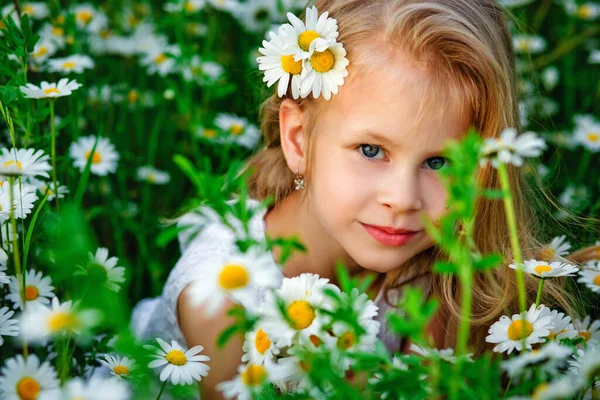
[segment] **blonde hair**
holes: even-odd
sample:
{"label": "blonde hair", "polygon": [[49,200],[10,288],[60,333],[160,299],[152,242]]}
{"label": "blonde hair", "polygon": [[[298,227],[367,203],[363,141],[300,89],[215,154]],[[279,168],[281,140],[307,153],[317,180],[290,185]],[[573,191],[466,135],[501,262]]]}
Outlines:
{"label": "blonde hair", "polygon": [[[376,67],[390,59],[381,59],[380,53],[368,50],[375,40],[383,40],[387,47],[408,52],[413,59],[425,66],[432,83],[423,95],[424,101],[417,120],[436,107],[453,107],[458,113],[467,104],[471,112],[472,124],[484,138],[496,138],[505,127],[519,128],[514,55],[505,12],[494,0],[318,0],[315,4],[320,12],[328,11],[330,16],[338,21],[339,40],[347,50],[349,76]],[[250,195],[260,199],[273,195],[276,204],[292,192],[294,175],[288,168],[281,148],[279,126],[279,108],[283,100],[275,93],[262,104],[260,114],[265,146],[247,164],[255,170],[248,183]],[[485,337],[490,325],[502,315],[518,311],[515,271],[506,266],[474,277],[470,344],[477,353],[486,348]],[[475,238],[481,252],[500,252],[507,263],[513,260],[503,203],[497,200],[482,199],[477,202]],[[518,169],[509,168],[510,180],[514,193],[519,235],[525,259],[534,258],[541,247],[534,232],[535,222],[530,204],[524,197],[526,185]],[[443,346],[454,346],[458,319],[460,315],[460,288],[454,276],[432,274],[431,294],[440,300],[442,317],[449,321]],[[436,246],[416,256],[409,262],[387,275],[384,284],[386,292],[423,273],[430,273],[433,264],[445,256]],[[543,302],[549,306],[557,306],[567,311],[573,311],[561,280],[550,280],[544,287]],[[307,98],[297,101],[306,116],[309,141],[322,101]],[[488,188],[500,188],[497,172],[489,166],[479,170],[479,185]],[[535,297],[538,281],[529,277],[527,281],[527,296],[532,302]],[[289,92],[285,98],[292,98]]]}

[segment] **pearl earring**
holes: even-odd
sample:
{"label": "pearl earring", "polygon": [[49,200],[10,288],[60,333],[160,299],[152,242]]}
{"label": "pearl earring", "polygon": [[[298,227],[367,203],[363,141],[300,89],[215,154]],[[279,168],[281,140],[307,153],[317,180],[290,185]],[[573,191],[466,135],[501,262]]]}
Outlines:
{"label": "pearl earring", "polygon": [[295,181],[294,179],[295,190],[304,190],[305,188],[305,183],[303,175],[300,175],[299,172],[299,167],[297,170]]}

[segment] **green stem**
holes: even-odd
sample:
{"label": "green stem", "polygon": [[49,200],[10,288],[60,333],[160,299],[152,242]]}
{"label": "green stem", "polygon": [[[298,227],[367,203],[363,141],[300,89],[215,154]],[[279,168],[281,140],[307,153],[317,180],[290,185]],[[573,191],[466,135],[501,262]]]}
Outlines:
{"label": "green stem", "polygon": [[468,262],[466,262],[459,276],[462,294],[461,299],[461,310],[462,308],[457,347],[457,355],[466,355],[469,336],[470,322],[470,316],[472,304],[472,265]]}
{"label": "green stem", "polygon": [[587,148],[586,150],[585,148],[583,157],[581,160],[579,164],[576,180],[577,183],[581,182],[583,179],[586,171],[591,159],[591,153]]}
{"label": "green stem", "polygon": [[67,380],[70,368],[71,361],[71,357],[69,351],[69,343],[71,339],[67,338],[62,341],[60,355],[59,374],[59,378],[62,385]]}
{"label": "green stem", "polygon": [[54,100],[50,100],[50,113],[51,135],[51,152],[53,175],[53,185],[56,203],[57,212],[59,210],[59,201],[57,180],[56,157],[56,138],[54,118]]}
{"label": "green stem", "polygon": [[533,61],[532,67],[526,67],[523,72],[526,73],[532,70],[538,70],[545,66],[546,66],[559,59],[567,54],[575,48],[583,43],[591,37],[597,36],[600,32],[600,24],[599,26],[595,26],[586,30],[577,36],[565,41],[550,53],[540,57]]}
{"label": "green stem", "polygon": [[506,394],[507,394],[512,382],[512,378],[510,378],[504,393],[504,396],[506,396]]}
{"label": "green stem", "polygon": [[538,290],[536,298],[536,308],[539,306],[541,298],[542,292],[543,287],[545,279],[540,279]]}
{"label": "green stem", "polygon": [[159,400],[161,397],[167,382],[167,380],[164,380],[162,384],[160,390],[156,399],[157,400]]}
{"label": "green stem", "polygon": [[547,15],[550,8],[552,4],[552,0],[544,0],[540,7],[538,9],[534,17],[532,25],[532,29],[534,32],[538,32],[544,20]]}
{"label": "green stem", "polygon": [[[23,312],[27,311],[26,310],[26,274],[24,274],[22,270],[17,235],[17,229],[16,220],[14,212],[15,211],[14,204],[15,204],[14,197],[14,177],[10,176],[9,179],[10,215],[10,220],[12,232],[13,258],[14,258],[15,274],[19,282],[19,288],[21,299]],[[28,348],[26,340],[23,339],[23,353],[26,359],[28,355]],[[7,236],[8,239],[11,236]]]}
{"label": "green stem", "polygon": [[504,163],[500,163],[498,170],[502,190],[504,194],[503,198],[507,220],[512,250],[517,266],[516,272],[518,291],[520,313],[526,313],[526,294],[522,256],[518,235],[515,212],[512,193],[508,176],[507,168]]}

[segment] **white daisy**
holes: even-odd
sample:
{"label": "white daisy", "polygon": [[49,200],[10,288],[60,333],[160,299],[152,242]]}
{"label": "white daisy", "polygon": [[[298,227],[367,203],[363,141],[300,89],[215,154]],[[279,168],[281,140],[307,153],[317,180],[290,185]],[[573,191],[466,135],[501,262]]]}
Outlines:
{"label": "white daisy", "polygon": [[543,37],[534,35],[513,35],[513,44],[515,52],[518,53],[534,54],[542,52],[546,49],[547,44],[545,39]]}
{"label": "white daisy", "polygon": [[1,336],[18,336],[19,332],[19,320],[10,318],[14,315],[14,311],[8,309],[8,307],[2,307],[0,310],[0,346],[2,346],[4,342],[4,338]]}
{"label": "white daisy", "polygon": [[69,81],[69,78],[61,78],[58,83],[50,83],[43,81],[39,87],[28,82],[26,86],[20,86],[20,91],[24,94],[26,98],[33,98],[37,99],[46,98],[53,98],[67,96],[71,94],[75,90],[82,86],[75,80]]}
{"label": "white daisy", "polygon": [[575,118],[574,141],[592,152],[596,152],[600,151],[600,122],[590,115],[576,115]]}
{"label": "white daisy", "polygon": [[574,360],[569,360],[569,371],[580,379],[584,385],[595,381],[597,386],[600,379],[600,349],[593,347],[589,347],[584,350],[580,349],[577,350],[577,355],[573,355]]}
{"label": "white daisy", "polygon": [[62,399],[59,387],[59,382],[55,371],[47,360],[41,364],[37,355],[33,354],[28,355],[26,359],[20,354],[15,357],[6,360],[4,367],[0,371],[0,387],[3,391],[2,396],[7,399],[23,400],[28,399],[51,400],[58,400]]}
{"label": "white daisy", "polygon": [[591,290],[596,293],[600,293],[600,261],[591,261],[586,263],[583,267],[579,272],[579,276],[578,282],[584,284]]}
{"label": "white daisy", "polygon": [[14,212],[14,217],[23,219],[31,213],[35,202],[38,198],[36,192],[36,188],[32,185],[16,180],[12,186],[12,202],[11,199],[11,186],[9,182],[6,182],[0,185],[0,221],[8,221],[10,218],[11,211]]}
{"label": "white daisy", "polygon": [[600,4],[593,2],[588,2],[575,7],[574,13],[578,18],[589,21],[596,19],[600,14]]}
{"label": "white daisy", "polygon": [[[49,276],[44,277],[41,271],[36,273],[34,270],[29,270],[26,274],[26,281],[25,292],[26,308],[36,305],[50,304],[50,298],[54,297],[52,282]],[[9,285],[10,293],[4,297],[14,303],[13,308],[16,309],[23,309],[22,304],[19,285],[19,282],[15,276],[11,276]]]}
{"label": "white daisy", "polygon": [[[54,187],[53,182],[46,182],[33,178],[29,178],[28,180],[32,185],[36,187],[39,192],[44,196],[48,193],[48,197],[47,201],[51,201],[57,197],[54,191]],[[59,184],[61,183],[57,181],[58,198],[64,198],[69,191],[67,187]]]}
{"label": "white daisy", "polygon": [[89,260],[87,265],[83,266],[79,266],[78,274],[82,274],[90,277],[95,282],[104,282],[104,284],[110,291],[119,292],[121,288],[121,284],[125,281],[125,268],[117,265],[118,261],[118,257],[108,257],[108,248],[97,248],[95,255],[91,252],[88,253]]}
{"label": "white daisy", "polygon": [[49,174],[48,173],[52,168],[48,161],[49,156],[44,154],[43,150],[36,150],[31,148],[27,149],[14,149],[2,148],[0,155],[0,174],[6,176],[10,175],[14,176],[18,175],[37,176],[39,175],[48,178]]}
{"label": "white daisy", "polygon": [[207,273],[204,277],[193,282],[190,286],[189,294],[192,302],[197,305],[206,305],[206,313],[211,315],[217,312],[222,306],[225,299],[229,296],[251,311],[255,311],[258,306],[257,288],[274,288],[279,287],[281,280],[281,274],[270,253],[252,248],[245,253],[229,255],[217,260],[211,260],[214,265],[207,269]]}
{"label": "white daisy", "polygon": [[80,333],[82,329],[88,328],[96,324],[98,320],[98,316],[96,312],[89,310],[79,311],[72,305],[72,301],[68,301],[60,303],[58,298],[54,297],[50,306],[44,306],[28,307],[21,320],[21,330],[23,338],[32,343],[43,343],[51,338],[69,336]]}
{"label": "white daisy", "polygon": [[554,237],[549,245],[542,248],[541,253],[541,260],[548,262],[553,261],[557,257],[562,257],[568,254],[571,248],[571,244],[566,241],[566,235],[561,235],[563,236]]}
{"label": "white daisy", "polygon": [[62,58],[51,59],[47,61],[49,68],[50,72],[70,73],[72,72],[77,73],[81,73],[85,70],[94,68],[94,62],[89,56],[76,54],[70,56]]}
{"label": "white daisy", "polygon": [[108,24],[108,19],[105,14],[98,10],[92,5],[88,3],[80,4],[74,7],[73,12],[75,19],[78,28],[87,30],[89,32],[97,33],[106,28]]}
{"label": "white daisy", "polygon": [[181,12],[183,11],[188,14],[197,12],[204,8],[206,4],[206,0],[178,0],[175,2],[170,2],[164,5],[164,11],[172,13],[177,12]]}
{"label": "white daisy", "polygon": [[[339,34],[336,20],[328,17],[328,12],[326,11],[319,16],[315,5],[306,9],[306,24],[293,14],[288,12],[287,14],[290,24],[283,24],[279,34],[285,37],[284,41],[292,46],[293,53],[298,55],[298,59],[307,59],[313,51],[310,47],[316,39],[323,39],[321,45],[326,47],[334,43]],[[322,51],[325,49],[319,48],[318,51]]]}
{"label": "white daisy", "polygon": [[257,323],[252,330],[246,333],[243,348],[244,354],[242,358],[242,362],[246,362],[250,364],[259,365],[263,365],[267,361],[272,361],[274,356],[279,354],[279,350],[270,339],[269,335],[263,330],[260,323]]}
{"label": "white daisy", "polygon": [[[579,380],[570,375],[564,375],[548,383],[544,382],[536,386],[533,391],[531,397],[524,397],[528,400],[532,399],[535,400],[555,400],[572,399],[577,397],[577,393],[581,390],[581,386]],[[512,400],[516,400],[519,398],[511,397]]]}
{"label": "white daisy", "polygon": [[454,353],[454,349],[450,348],[440,350],[435,348],[426,348],[413,343],[410,344],[409,350],[422,356],[426,358],[443,360],[453,364],[457,363],[457,359],[461,359],[468,362],[473,362],[472,355],[471,353],[461,356],[457,357]]}
{"label": "white daisy", "polygon": [[547,336],[550,340],[573,339],[578,336],[578,332],[571,321],[571,317],[563,313],[556,310],[552,310],[547,307],[544,310],[544,316],[549,315],[551,318],[551,322],[553,325],[553,327],[549,329],[551,333]]}
{"label": "white daisy", "polygon": [[341,43],[334,43],[326,45],[324,39],[316,39],[311,43],[310,54],[303,66],[301,77],[301,96],[306,97],[312,92],[313,97],[316,98],[322,93],[325,100],[330,100],[332,94],[338,94],[338,87],[343,85],[344,79],[348,74],[346,67],[350,63],[346,57],[346,51]]}
{"label": "white daisy", "polygon": [[[560,262],[554,262],[550,263],[545,261],[539,261],[532,259],[524,262],[523,265],[523,269],[525,272],[544,279],[548,278],[566,276],[575,276],[579,270],[578,268],[572,265]],[[508,266],[516,271],[517,267],[516,262]]]}
{"label": "white daisy", "polygon": [[69,151],[70,156],[74,161],[73,165],[83,172],[90,156],[92,157],[91,166],[91,173],[101,176],[116,172],[119,155],[116,151],[114,146],[107,137],[99,137],[97,145],[92,156],[92,151],[97,136],[83,136],[71,144]]}
{"label": "white daisy", "polygon": [[0,267],[0,285],[7,284],[10,282],[10,277],[6,275],[6,272],[7,268],[6,264],[7,256],[6,252],[2,249],[0,249],[0,256],[2,259]]}
{"label": "white daisy", "polygon": [[530,379],[534,373],[533,367],[539,367],[542,373],[546,376],[553,376],[559,374],[559,368],[566,363],[566,360],[572,355],[573,351],[570,347],[562,345],[553,341],[541,347],[539,350],[528,351],[501,363],[502,369],[507,372],[508,376],[518,382],[522,379]]}
{"label": "white daisy", "polygon": [[279,18],[279,14],[277,8],[277,0],[251,0],[241,3],[241,7],[233,10],[233,14],[238,20],[244,29],[250,32],[263,33],[269,27],[271,22]]}
{"label": "white daisy", "polygon": [[293,56],[294,50],[290,45],[283,40],[281,36],[269,31],[270,41],[263,40],[262,47],[258,50],[263,56],[256,59],[259,65],[259,70],[265,71],[263,81],[267,83],[267,87],[271,87],[275,82],[279,82],[277,92],[279,97],[283,97],[287,93],[291,78],[292,97],[297,100],[300,96],[301,74],[303,67],[303,62],[300,60],[296,61]]}
{"label": "white daisy", "polygon": [[137,180],[157,185],[162,185],[167,184],[170,180],[170,176],[168,172],[162,171],[155,168],[151,166],[143,166],[137,168],[136,172],[136,176]]}
{"label": "white daisy", "polygon": [[140,61],[142,65],[147,67],[148,74],[152,74],[157,73],[163,77],[171,73],[176,72],[176,58],[182,53],[177,45],[169,45],[167,46],[154,48],[147,52],[145,54]]}
{"label": "white daisy", "polygon": [[[52,54],[48,54],[48,56],[52,56],[57,49],[56,48],[64,48],[66,41],[65,36],[65,32],[63,27],[59,25],[53,25],[49,23],[45,23],[41,28],[39,32],[40,37],[42,38],[38,44],[41,42],[45,43],[50,42],[55,48]],[[42,60],[35,60],[38,61],[44,61]]]}
{"label": "white daisy", "polygon": [[591,320],[591,318],[588,314],[583,320],[576,319],[574,322],[574,327],[579,331],[579,336],[583,338],[589,345],[596,345],[600,344],[600,320]]}
{"label": "white daisy", "polygon": [[246,148],[251,149],[256,146],[260,137],[260,133],[257,127],[249,122],[246,118],[240,117],[233,114],[221,113],[217,115],[214,123],[223,133],[223,135],[218,136],[214,139],[219,143],[235,143]]}
{"label": "white daisy", "polygon": [[541,305],[536,308],[534,303],[524,315],[515,314],[511,317],[503,316],[489,328],[489,334],[486,338],[486,342],[498,344],[492,350],[496,352],[507,352],[508,355],[514,350],[523,351],[523,340],[527,349],[531,349],[533,344],[546,342],[546,338],[550,333],[550,329],[554,327],[551,322],[552,317],[544,312],[545,306]]}
{"label": "white daisy", "polygon": [[223,392],[223,396],[228,399],[234,398],[238,400],[250,400],[254,398],[253,394],[258,393],[268,381],[268,374],[266,368],[261,365],[240,365],[238,369],[238,375],[232,380],[220,383],[217,385],[217,389]]}
{"label": "white daisy", "polygon": [[509,163],[519,167],[523,165],[523,158],[540,156],[546,147],[546,143],[543,139],[533,132],[525,132],[517,137],[517,131],[513,128],[505,128],[502,132],[499,138],[494,138],[486,139],[482,149],[482,164],[491,159],[492,165],[497,168],[500,163]]}
{"label": "white daisy", "polygon": [[[332,301],[322,292],[326,288],[340,292],[337,287],[328,283],[329,279],[321,279],[318,275],[305,273],[293,278],[284,278],[281,288],[269,293],[260,308],[263,315],[263,328],[277,347],[290,346],[294,340],[301,340],[306,343],[310,341],[311,336],[322,337],[322,328],[326,320],[318,308],[326,309],[332,307]],[[277,298],[283,302],[287,316],[282,315],[278,307]]]}
{"label": "white daisy", "polygon": [[85,382],[82,378],[74,378],[65,383],[63,390],[63,398],[73,400],[77,399],[88,400],[102,400],[106,399],[119,400],[126,400],[130,398],[130,391],[126,384],[115,379],[104,379],[97,376],[92,376],[89,381]]}
{"label": "white daisy", "polygon": [[189,63],[182,68],[183,77],[187,81],[194,81],[201,85],[216,83],[223,75],[225,70],[224,70],[223,66],[218,63],[211,61],[202,61],[198,55],[195,55],[190,59]]}
{"label": "white daisy", "polygon": [[588,63],[595,64],[596,64],[600,63],[600,50],[592,50],[589,55],[588,59]]}
{"label": "white daisy", "polygon": [[[338,321],[330,321],[331,325],[331,332],[335,339],[335,349],[344,352],[369,352],[374,351],[380,327],[380,322],[375,319],[378,314],[378,307],[368,297],[365,293],[360,293],[355,287],[349,294],[341,292],[341,296],[351,301],[354,311],[358,316],[357,323],[361,326],[364,331],[360,336],[346,323]],[[343,357],[340,361],[344,370],[348,369],[356,360],[349,357]],[[340,354],[336,351],[334,355],[337,359]],[[324,343],[328,343],[328,339],[323,339]],[[319,337],[323,338],[324,334]]]}
{"label": "white daisy", "polygon": [[580,185],[581,186],[568,185],[562,193],[560,194],[559,199],[560,202],[563,206],[572,208],[577,209],[581,207],[589,201],[590,194],[589,190],[586,186]]}
{"label": "white daisy", "polygon": [[30,55],[31,60],[38,64],[40,64],[50,57],[55,54],[57,50],[57,46],[54,42],[47,39],[43,39],[36,43],[33,51]]}
{"label": "white daisy", "polygon": [[[12,243],[19,238],[19,234],[17,232],[13,232],[10,226],[10,220],[2,221],[0,218],[0,231],[2,232],[1,247],[8,250],[10,254],[13,249]],[[0,256],[4,257],[2,252]]]}
{"label": "white daisy", "polygon": [[[48,7],[45,3],[39,2],[22,2],[20,10],[22,14],[27,14],[33,19],[44,19],[49,15],[49,11]],[[2,16],[5,16],[10,13],[15,13],[15,7],[12,3],[2,8]]]}
{"label": "white daisy", "polygon": [[119,379],[125,379],[130,377],[132,372],[136,367],[135,360],[125,357],[113,356],[109,354],[105,354],[103,359],[98,359],[99,362],[110,370],[112,375]]}
{"label": "white daisy", "polygon": [[558,68],[554,66],[549,66],[543,70],[542,75],[542,80],[544,87],[547,91],[554,89],[559,81],[559,77],[560,77]]}
{"label": "white daisy", "polygon": [[164,382],[170,378],[172,383],[176,385],[180,384],[182,385],[191,384],[195,381],[201,381],[202,377],[207,375],[210,367],[203,363],[211,359],[207,356],[198,354],[203,350],[203,346],[195,346],[187,350],[176,342],[172,341],[170,345],[161,339],[155,338],[160,345],[160,349],[150,345],[146,345],[143,347],[155,353],[151,355],[156,359],[148,364],[148,368],[156,368],[166,365],[162,370],[160,374],[160,380]]}

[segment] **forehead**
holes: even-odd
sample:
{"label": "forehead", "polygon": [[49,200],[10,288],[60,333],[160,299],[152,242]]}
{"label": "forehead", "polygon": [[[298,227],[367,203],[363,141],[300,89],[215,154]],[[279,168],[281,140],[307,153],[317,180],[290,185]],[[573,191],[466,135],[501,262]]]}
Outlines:
{"label": "forehead", "polygon": [[338,93],[325,105],[326,121],[335,121],[343,132],[369,131],[384,135],[391,141],[402,141],[407,138],[413,141],[441,142],[450,138],[459,138],[468,128],[471,121],[471,115],[466,96],[452,96],[449,90],[435,85],[428,69],[400,51],[389,51],[383,62],[363,68],[357,66],[350,68],[348,77]]}

